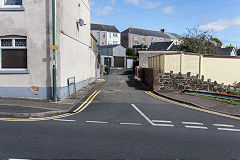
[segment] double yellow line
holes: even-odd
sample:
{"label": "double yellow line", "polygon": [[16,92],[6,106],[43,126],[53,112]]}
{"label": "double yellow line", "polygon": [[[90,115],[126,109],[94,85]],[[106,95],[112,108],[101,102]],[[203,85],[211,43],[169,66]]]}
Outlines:
{"label": "double yellow line", "polygon": [[80,113],[81,112],[89,106],[89,104],[91,104],[94,99],[100,92],[101,91],[96,91],[91,95],[90,95],[86,101],[83,101],[85,102],[81,104],[78,108],[73,111],[73,113]]}
{"label": "double yellow line", "polygon": [[151,96],[160,100],[174,104],[187,108],[203,112],[211,114],[220,116],[229,118],[237,120],[240,120],[240,117],[233,116],[221,113],[208,110],[196,107],[193,107],[193,106],[178,102],[171,100],[165,98],[152,93],[153,92],[147,91],[145,93]]}
{"label": "double yellow line", "polygon": [[75,115],[81,112],[89,106],[97,95],[101,92],[100,91],[96,91],[88,97],[87,100],[84,101],[78,108],[73,111],[73,113],[67,113],[55,116],[48,117],[42,118],[31,118],[27,119],[15,118],[0,118],[0,121],[18,122],[27,122],[44,121],[56,119],[68,117]]}

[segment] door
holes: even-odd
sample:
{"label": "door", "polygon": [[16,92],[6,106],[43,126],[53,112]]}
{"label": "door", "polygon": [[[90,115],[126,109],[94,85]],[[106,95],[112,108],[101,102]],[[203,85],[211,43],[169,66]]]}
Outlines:
{"label": "door", "polygon": [[104,60],[104,65],[111,66],[111,58],[109,58],[105,57]]}
{"label": "door", "polygon": [[124,64],[124,62],[125,58],[123,57],[114,57],[114,67],[125,67]]}

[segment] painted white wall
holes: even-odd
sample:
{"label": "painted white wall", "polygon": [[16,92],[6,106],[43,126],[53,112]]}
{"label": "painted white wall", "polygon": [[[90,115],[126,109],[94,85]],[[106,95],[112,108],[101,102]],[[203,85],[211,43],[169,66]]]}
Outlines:
{"label": "painted white wall", "polygon": [[[81,0],[83,1],[75,0],[71,0],[71,4],[69,1],[62,0],[59,4],[59,8],[61,8],[60,13],[58,19],[60,20],[59,33],[60,38],[59,40],[60,48],[58,56],[59,56],[59,61],[58,65],[60,74],[58,81],[58,86],[63,87],[67,86],[67,79],[71,77],[76,77],[76,83],[96,77],[96,55],[91,50],[90,46],[91,42],[90,31],[90,5],[88,0]],[[76,23],[79,18],[83,19],[86,25],[84,26],[80,26]]]}
{"label": "painted white wall", "polygon": [[[121,44],[121,34],[120,33],[108,32],[107,33],[107,44],[112,45],[114,45],[114,42],[116,42],[116,44]],[[114,37],[113,34],[117,34],[117,37]]]}
{"label": "painted white wall", "polygon": [[[51,87],[51,61],[49,49],[49,43],[47,40],[50,36],[47,26],[49,22],[47,20],[48,17],[46,13],[48,9],[48,4],[46,4],[46,1],[33,1],[23,0],[23,6],[25,9],[25,11],[0,11],[0,36],[8,36],[12,35],[25,36],[27,37],[27,63],[29,74],[0,74],[0,87],[29,87],[33,86],[44,87]],[[0,0],[0,4],[2,4],[3,0]]]}

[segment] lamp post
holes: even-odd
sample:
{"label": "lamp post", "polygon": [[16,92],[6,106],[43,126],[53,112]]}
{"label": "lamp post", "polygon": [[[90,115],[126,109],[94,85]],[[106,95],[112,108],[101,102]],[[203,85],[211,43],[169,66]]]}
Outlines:
{"label": "lamp post", "polygon": [[[52,70],[53,78],[53,101],[56,102],[57,102],[57,92],[56,77],[56,48],[54,48],[53,51],[53,66]],[[55,46],[56,44],[56,0],[52,0],[52,19],[53,27],[52,25],[53,29],[53,41],[52,45]]]}

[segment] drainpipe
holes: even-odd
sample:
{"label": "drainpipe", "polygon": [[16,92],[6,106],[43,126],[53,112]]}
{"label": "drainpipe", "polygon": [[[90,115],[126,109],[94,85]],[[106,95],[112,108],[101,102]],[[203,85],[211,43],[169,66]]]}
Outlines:
{"label": "drainpipe", "polygon": [[[53,66],[52,70],[53,78],[53,101],[56,102],[57,102],[57,92],[56,77],[56,51],[54,48],[53,53]],[[56,0],[52,0],[52,19],[53,27],[52,25],[53,29],[53,46],[57,45],[56,44]]]}

